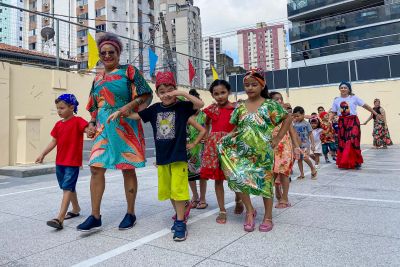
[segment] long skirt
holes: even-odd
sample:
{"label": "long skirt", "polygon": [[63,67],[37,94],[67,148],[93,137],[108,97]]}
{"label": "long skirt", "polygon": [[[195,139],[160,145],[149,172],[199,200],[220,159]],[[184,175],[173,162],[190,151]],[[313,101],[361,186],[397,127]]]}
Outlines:
{"label": "long skirt", "polygon": [[338,123],[339,128],[338,137],[338,143],[337,158],[336,163],[338,168],[349,169],[353,169],[357,167],[360,167],[363,162],[363,158],[361,154],[360,143],[361,133],[360,126],[360,122],[357,116],[351,115],[349,116],[340,116]]}
{"label": "long skirt", "polygon": [[384,121],[379,119],[375,119],[374,121],[373,136],[373,145],[376,147],[384,147],[389,146],[393,144],[390,135],[389,131]]}

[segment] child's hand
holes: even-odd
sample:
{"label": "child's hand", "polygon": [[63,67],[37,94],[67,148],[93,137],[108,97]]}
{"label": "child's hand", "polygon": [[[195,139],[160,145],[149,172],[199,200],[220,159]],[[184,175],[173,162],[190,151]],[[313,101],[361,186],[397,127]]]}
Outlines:
{"label": "child's hand", "polygon": [[315,151],[315,145],[311,145],[311,149],[314,153]]}
{"label": "child's hand", "polygon": [[39,155],[35,161],[35,163],[40,164],[38,163],[43,163],[43,161],[45,157],[42,153],[40,156]]}
{"label": "child's hand", "polygon": [[276,136],[272,138],[271,143],[271,147],[274,148],[279,144],[279,141]]}
{"label": "child's hand", "polygon": [[122,113],[121,114],[121,110],[120,112],[119,110],[115,112],[110,115],[107,120],[107,123],[110,123],[110,121],[113,121],[120,117]]}
{"label": "child's hand", "polygon": [[186,145],[187,150],[190,150],[194,148],[195,146],[195,144],[191,143],[190,143]]}
{"label": "child's hand", "polygon": [[185,92],[177,90],[172,90],[174,91],[169,92],[164,95],[166,97],[172,97],[185,96]]}
{"label": "child's hand", "polygon": [[299,147],[298,147],[294,149],[294,156],[296,160],[299,160],[300,159],[303,152]]}

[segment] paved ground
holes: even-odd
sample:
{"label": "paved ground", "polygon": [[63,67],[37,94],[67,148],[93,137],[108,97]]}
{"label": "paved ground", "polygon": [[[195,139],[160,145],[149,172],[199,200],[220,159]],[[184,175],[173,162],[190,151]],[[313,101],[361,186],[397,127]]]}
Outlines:
{"label": "paved ground", "polygon": [[[139,170],[139,191],[137,201],[138,224],[132,230],[120,231],[116,228],[124,215],[125,205],[120,173],[114,171],[108,173],[106,191],[103,203],[103,230],[90,234],[81,234],[74,229],[89,213],[90,201],[87,169],[82,171],[78,187],[83,217],[65,222],[65,230],[55,231],[45,225],[45,221],[53,217],[57,212],[61,194],[53,175],[28,178],[14,178],[0,177],[0,265],[11,266],[90,266],[96,264],[100,266],[298,266],[400,266],[400,178],[399,174],[400,146],[387,150],[365,150],[364,155],[366,163],[361,171],[346,171],[336,169],[333,164],[322,164],[318,181],[310,181],[309,176],[303,181],[293,181],[291,185],[291,201],[294,207],[284,210],[274,210],[275,227],[271,233],[245,233],[242,229],[243,216],[234,216],[232,210],[233,193],[227,191],[226,195],[229,208],[228,223],[222,226],[215,223],[217,209],[211,182],[208,195],[209,208],[203,211],[195,210],[191,214],[188,241],[180,243],[173,242],[170,231],[172,211],[168,202],[157,202],[156,171],[152,166]],[[260,199],[253,199],[260,212],[262,204]]]}

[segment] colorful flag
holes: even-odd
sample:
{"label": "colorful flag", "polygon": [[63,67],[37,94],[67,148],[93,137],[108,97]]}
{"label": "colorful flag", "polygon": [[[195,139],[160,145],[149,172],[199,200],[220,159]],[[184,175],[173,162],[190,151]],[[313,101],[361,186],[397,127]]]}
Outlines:
{"label": "colorful flag", "polygon": [[156,66],[158,59],[158,57],[151,48],[148,48],[149,57],[150,73],[150,77],[152,77],[154,75]]}
{"label": "colorful flag", "polygon": [[213,80],[215,80],[219,79],[218,73],[217,72],[215,68],[213,67],[215,66],[211,66],[212,70]]}
{"label": "colorful flag", "polygon": [[90,70],[97,66],[97,62],[99,61],[99,53],[95,39],[94,39],[90,33],[88,33],[88,70]]}
{"label": "colorful flag", "polygon": [[189,78],[190,84],[191,84],[196,74],[196,72],[189,58],[188,62],[189,66]]}

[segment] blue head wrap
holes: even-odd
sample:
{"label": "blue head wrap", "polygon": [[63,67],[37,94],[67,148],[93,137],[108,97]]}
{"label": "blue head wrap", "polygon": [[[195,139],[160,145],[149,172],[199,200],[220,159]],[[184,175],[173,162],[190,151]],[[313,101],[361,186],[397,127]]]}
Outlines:
{"label": "blue head wrap", "polygon": [[68,104],[74,106],[74,112],[76,115],[77,111],[77,108],[79,104],[79,103],[76,98],[73,94],[62,94],[56,99],[62,101],[63,101]]}
{"label": "blue head wrap", "polygon": [[349,95],[352,95],[352,88],[350,82],[346,81],[342,81],[339,85],[339,89],[342,85],[346,85],[349,89]]}

